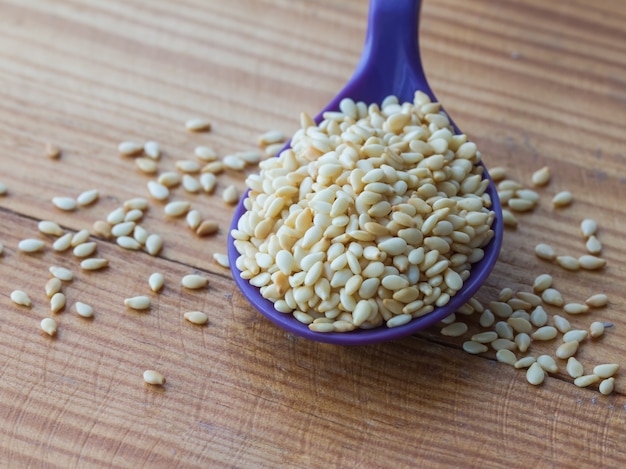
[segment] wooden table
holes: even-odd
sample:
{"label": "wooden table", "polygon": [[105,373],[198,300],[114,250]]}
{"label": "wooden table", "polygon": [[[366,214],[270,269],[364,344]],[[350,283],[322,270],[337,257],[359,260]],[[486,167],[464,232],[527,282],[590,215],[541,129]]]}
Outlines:
{"label": "wooden table", "polygon": [[[113,241],[96,238],[99,255],[111,260],[108,270],[86,273],[72,254],[53,252],[50,238],[38,233],[37,221],[52,218],[68,232],[88,228],[131,197],[147,197],[146,182],[156,177],[139,173],[132,158],[118,156],[118,142],[156,140],[163,148],[159,171],[172,170],[177,160],[192,158],[196,145],[211,145],[221,154],[257,149],[256,136],[273,128],[292,134],[303,110],[315,115],[349,77],[358,59],[365,32],[367,2],[360,0],[101,1],[1,0],[0,11],[0,179],[9,189],[0,199],[0,241],[5,247],[0,259],[0,459],[2,467],[153,467],[626,467],[626,378],[618,372],[615,393],[604,397],[596,386],[577,388],[559,360],[560,371],[535,388],[527,383],[524,371],[496,362],[493,352],[474,357],[461,349],[464,338],[443,337],[439,325],[407,339],[373,346],[344,348],[307,341],[281,331],[252,309],[236,288],[229,272],[213,262],[212,253],[224,251],[231,209],[219,196],[228,183],[244,189],[244,174],[229,171],[220,176],[215,195],[187,195],[177,188],[173,198],[190,200],[205,218],[220,221],[220,234],[199,239],[182,220],[164,218],[162,204],[153,201],[141,225],[166,241],[160,256],[122,250]],[[610,306],[570,320],[578,328],[597,320],[614,324],[600,340],[586,341],[577,355],[588,371],[597,363],[626,363],[625,280],[623,225],[626,190],[626,4],[621,0],[440,0],[423,2],[420,45],[431,86],[457,123],[479,146],[488,167],[506,166],[509,177],[530,186],[531,172],[547,164],[554,175],[534,213],[519,215],[519,229],[507,230],[500,260],[478,298],[487,305],[503,287],[529,292],[536,274],[550,272],[566,301],[581,301],[594,292],[609,294]],[[584,254],[578,223],[589,216],[597,220],[607,266],[600,272],[568,272],[533,255],[535,243],[550,242],[561,254]],[[54,339],[40,332],[39,320],[51,314],[43,288],[52,265],[71,267],[76,278],[63,286],[68,306],[55,316],[60,327]],[[74,196],[93,187],[101,191],[98,203],[69,213],[53,208],[53,196]],[[195,272],[211,277],[208,290],[183,291],[180,277]],[[124,297],[149,294],[153,302],[149,312],[134,312],[123,306]],[[205,117],[214,124],[210,133],[188,133],[183,124],[191,117]],[[26,237],[46,240],[44,253],[18,253],[17,243]],[[211,323],[202,328],[183,321],[182,313],[194,309],[207,312]],[[141,373],[152,367],[168,377],[164,388],[145,385]],[[161,294],[150,293],[146,279],[155,270],[163,273],[167,282]],[[554,210],[550,198],[562,189],[574,194],[572,206]],[[34,304],[29,308],[15,306],[8,295],[17,288],[28,292]],[[88,321],[74,314],[76,300],[94,305],[95,317]],[[532,354],[554,353],[558,340],[532,347]],[[58,161],[44,156],[48,142],[63,149]],[[470,317],[470,335],[478,330],[477,317]]]}

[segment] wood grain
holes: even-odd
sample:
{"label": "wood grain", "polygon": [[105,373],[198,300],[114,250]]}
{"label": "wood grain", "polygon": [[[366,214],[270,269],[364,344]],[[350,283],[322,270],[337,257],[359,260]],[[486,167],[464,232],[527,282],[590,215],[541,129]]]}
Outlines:
{"label": "wood grain", "polygon": [[[244,190],[244,175],[228,172],[220,176],[216,195],[174,193],[223,227],[216,237],[196,238],[181,221],[164,218],[161,204],[153,201],[142,225],[166,239],[161,256],[124,251],[109,240],[97,239],[99,254],[111,260],[108,270],[84,273],[71,253],[55,253],[49,246],[52,240],[37,232],[37,221],[52,218],[71,231],[88,228],[130,197],[145,196],[148,176],[137,171],[131,158],[119,157],[116,146],[122,140],[158,140],[164,152],[158,169],[171,170],[178,159],[192,158],[195,145],[211,144],[221,155],[256,148],[256,135],[273,128],[293,133],[302,109],[314,115],[353,73],[364,38],[367,2],[318,0],[96,1],[0,0],[0,179],[10,190],[0,201],[0,375],[0,467],[119,468],[266,467],[625,467],[626,380],[620,373],[612,396],[576,387],[564,372],[548,377],[542,386],[530,387],[523,372],[496,362],[492,353],[474,357],[461,351],[463,339],[442,337],[437,326],[404,340],[367,347],[343,348],[306,341],[279,330],[252,309],[237,290],[229,272],[212,262],[212,252],[223,252],[232,209],[219,199],[228,183]],[[510,177],[529,185],[531,172],[547,164],[553,171],[552,183],[541,191],[541,205],[531,214],[521,215],[518,230],[507,230],[500,260],[478,297],[486,305],[504,287],[529,291],[536,274],[550,272],[567,301],[580,301],[599,290],[610,295],[610,307],[571,320],[575,327],[586,327],[593,319],[613,323],[601,340],[585,342],[578,355],[588,371],[601,362],[626,363],[625,268],[622,237],[626,188],[626,67],[626,5],[620,0],[554,0],[425,0],[419,41],[431,86],[459,127],[478,143],[487,166],[506,166]],[[534,257],[533,245],[550,241],[560,253],[579,255],[584,252],[578,225],[586,216],[598,220],[607,266],[603,271],[570,273]],[[53,339],[40,332],[38,322],[50,312],[43,288],[50,264],[72,267],[76,280],[63,286],[69,305],[58,315],[59,335]],[[98,187],[102,198],[95,204],[68,214],[52,207],[51,196],[77,194]],[[194,271],[211,277],[207,291],[184,291],[179,278]],[[149,312],[134,312],[123,306],[123,297],[150,293],[154,304]],[[28,237],[45,239],[49,248],[36,256],[17,252],[17,242]],[[213,121],[211,133],[188,133],[183,122],[196,115]],[[183,321],[183,313],[193,308],[208,312],[211,324],[199,328]],[[142,371],[155,367],[168,377],[163,389],[144,385]],[[559,190],[573,191],[573,206],[556,211],[549,200]],[[166,287],[160,295],[149,292],[146,278],[156,270],[166,275]],[[32,308],[15,307],[8,295],[19,287],[33,298]],[[94,305],[94,320],[79,318],[72,308],[77,300]],[[58,162],[45,158],[44,147],[50,141],[64,150]],[[557,343],[533,344],[533,354],[553,353]],[[468,335],[481,329],[472,316]]]}

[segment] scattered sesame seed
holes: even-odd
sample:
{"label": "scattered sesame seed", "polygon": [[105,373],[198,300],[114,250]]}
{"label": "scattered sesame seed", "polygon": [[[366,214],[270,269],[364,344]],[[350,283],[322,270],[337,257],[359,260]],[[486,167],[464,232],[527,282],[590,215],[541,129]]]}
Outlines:
{"label": "scattered sesame seed", "polygon": [[544,381],[545,377],[545,372],[543,368],[538,364],[540,363],[534,362],[528,369],[526,375],[527,380],[530,384],[535,385],[540,385]]}
{"label": "scattered sesame seed", "polygon": [[573,199],[571,192],[567,191],[561,191],[554,196],[552,200],[552,204],[556,207],[558,207],[558,208],[567,206],[571,204]]}
{"label": "scattered sesame seed", "polygon": [[137,155],[143,152],[143,145],[135,142],[129,141],[123,141],[118,146],[118,150],[121,155],[126,156],[132,156]]}
{"label": "scattered sesame seed", "polygon": [[38,223],[38,228],[41,233],[54,236],[59,236],[63,235],[63,229],[55,222],[47,220],[43,220]]}
{"label": "scattered sesame seed", "polygon": [[229,259],[227,255],[222,253],[214,253],[213,256],[214,259],[217,264],[225,268],[229,268],[230,266]]}
{"label": "scattered sesame seed", "polygon": [[208,120],[201,118],[193,118],[185,122],[185,126],[188,131],[195,132],[203,132],[211,130],[211,124]]}
{"label": "scattered sesame seed", "polygon": [[103,269],[109,265],[108,259],[104,258],[90,258],[82,260],[80,265],[81,269],[90,271]]}
{"label": "scattered sesame seed", "polygon": [[47,143],[45,147],[45,156],[51,159],[56,159],[60,158],[61,154],[61,149],[57,146],[51,143]]}
{"label": "scattered sesame seed", "polygon": [[56,313],[63,309],[64,308],[66,303],[66,299],[65,295],[61,292],[56,292],[50,299],[50,308],[52,313]]}
{"label": "scattered sesame seed", "polygon": [[43,331],[50,336],[55,336],[57,332],[57,324],[55,320],[51,318],[45,318],[40,321],[40,326]]}
{"label": "scattered sesame seed", "polygon": [[65,281],[69,282],[73,280],[73,273],[68,269],[63,267],[57,266],[51,266],[49,269],[50,273],[55,277],[62,281]]}
{"label": "scattered sesame seed", "polygon": [[61,210],[66,211],[72,211],[76,210],[77,206],[76,200],[70,197],[59,196],[57,197],[53,197],[52,200],[53,205]]}
{"label": "scattered sesame seed", "polygon": [[150,289],[154,292],[158,292],[163,288],[164,284],[164,278],[162,274],[160,273],[154,272],[156,273],[151,274],[148,280],[148,285],[149,283]]}
{"label": "scattered sesame seed", "polygon": [[608,395],[612,393],[614,389],[615,383],[615,379],[612,377],[609,378],[604,380],[600,382],[599,389],[600,393],[604,395]]}
{"label": "scattered sesame seed", "polygon": [[142,310],[149,309],[151,305],[150,297],[146,296],[136,296],[134,297],[126,298],[123,303],[128,307],[132,309],[138,310]]}
{"label": "scattered sesame seed", "polygon": [[43,241],[36,239],[23,239],[18,244],[18,249],[23,252],[28,253],[40,252],[45,248],[45,244]]}
{"label": "scattered sesame seed", "polygon": [[183,277],[181,283],[185,288],[192,289],[198,289],[206,287],[209,283],[209,279],[200,275],[194,274],[190,274]]}
{"label": "scattered sesame seed", "polygon": [[32,304],[32,302],[28,294],[21,290],[14,290],[10,295],[11,300],[16,304],[22,306],[30,307]]}
{"label": "scattered sesame seed", "polygon": [[531,178],[532,184],[536,186],[544,186],[548,184],[550,180],[551,175],[550,168],[546,166],[534,172]]}
{"label": "scattered sesame seed", "polygon": [[184,318],[189,322],[199,325],[203,325],[208,323],[208,317],[205,313],[198,311],[192,311],[184,313]]}
{"label": "scattered sesame seed", "polygon": [[94,312],[93,308],[89,305],[81,302],[76,302],[74,306],[75,306],[76,313],[80,316],[85,318],[89,318],[93,317],[94,313]]}
{"label": "scattered sesame seed", "polygon": [[94,203],[98,200],[99,196],[99,191],[96,189],[92,189],[83,192],[77,196],[76,201],[79,206],[88,206]]}
{"label": "scattered sesame seed", "polygon": [[144,143],[143,152],[150,158],[154,160],[158,160],[160,157],[160,147],[158,143],[154,141],[148,141]]}
{"label": "scattered sesame seed", "polygon": [[162,374],[157,371],[153,370],[146,370],[143,374],[143,378],[146,383],[152,385],[162,385],[166,383],[166,378]]}

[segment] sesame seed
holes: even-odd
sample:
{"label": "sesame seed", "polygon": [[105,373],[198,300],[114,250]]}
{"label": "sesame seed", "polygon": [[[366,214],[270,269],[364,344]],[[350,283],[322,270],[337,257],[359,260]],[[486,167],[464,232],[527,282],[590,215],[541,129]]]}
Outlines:
{"label": "sesame seed", "polygon": [[528,369],[526,375],[527,380],[530,384],[535,385],[540,385],[544,381],[545,377],[545,372],[543,368],[539,364],[535,362]]}
{"label": "sesame seed", "polygon": [[516,228],[518,225],[518,220],[515,216],[510,210],[506,209],[502,209],[503,221],[504,225],[512,228]]}
{"label": "sesame seed", "polygon": [[508,202],[508,207],[512,210],[519,212],[526,212],[531,210],[535,207],[536,203],[534,201],[522,198],[511,198]]}
{"label": "sesame seed", "polygon": [[230,154],[232,155],[227,155],[223,157],[222,161],[225,167],[233,170],[240,171],[244,169],[247,163],[236,154]]}
{"label": "sesame seed", "polygon": [[483,327],[490,327],[494,324],[495,318],[493,314],[489,309],[485,309],[481,315],[479,319],[479,324]]}
{"label": "sesame seed", "polygon": [[7,193],[8,192],[7,187],[4,183],[0,182],[0,196],[5,196]]}
{"label": "sesame seed", "polygon": [[76,201],[79,206],[88,206],[94,203],[98,200],[99,196],[99,191],[96,189],[92,189],[83,192],[77,196]]}
{"label": "sesame seed", "polygon": [[570,342],[565,342],[560,345],[556,350],[555,354],[558,358],[565,359],[570,357],[576,354],[577,350],[578,350],[579,342],[575,341],[568,341]]}
{"label": "sesame seed", "polygon": [[[125,249],[130,250],[138,250],[141,248],[141,244],[136,240],[132,237],[128,236],[119,236],[116,241],[119,246]],[[147,244],[147,239],[146,242]]]}
{"label": "sesame seed", "polygon": [[507,349],[502,349],[497,351],[496,356],[497,361],[507,364],[511,366],[514,366],[517,361],[515,354],[511,351]]}
{"label": "sesame seed", "polygon": [[539,356],[536,361],[541,367],[543,369],[548,373],[554,373],[552,374],[558,373],[559,369],[557,364],[553,357],[544,354]]}
{"label": "sesame seed", "polygon": [[232,205],[236,204],[239,200],[239,195],[237,189],[234,185],[230,185],[224,189],[222,196],[223,199],[227,204]]}
{"label": "sesame seed", "polygon": [[546,325],[548,321],[548,316],[546,310],[541,306],[537,306],[530,315],[530,323],[536,327],[542,327]]}
{"label": "sesame seed", "polygon": [[258,164],[261,160],[261,153],[257,151],[246,151],[244,152],[238,152],[236,155],[238,158],[244,161],[246,165],[254,164]]}
{"label": "sesame seed", "polygon": [[94,312],[93,308],[89,305],[81,302],[76,302],[74,306],[75,306],[76,313],[80,316],[85,318],[89,318],[93,317],[94,313]]}
{"label": "sesame seed", "polygon": [[273,144],[267,145],[264,150],[264,155],[269,158],[274,157],[284,148],[284,143],[275,143]]}
{"label": "sesame seed", "polygon": [[124,222],[135,222],[141,220],[143,217],[143,211],[138,209],[131,209],[126,213],[124,218]]}
{"label": "sesame seed", "polygon": [[154,160],[158,160],[160,157],[160,147],[158,143],[154,141],[148,141],[144,143],[143,150],[146,155],[150,158]]}
{"label": "sesame seed", "polygon": [[544,326],[539,328],[531,334],[532,339],[537,340],[544,341],[551,340],[555,338],[557,334],[557,328],[550,326]]}
{"label": "sesame seed", "polygon": [[270,130],[258,136],[257,141],[258,145],[264,147],[271,144],[280,143],[284,142],[286,139],[285,135],[279,130]]}
{"label": "sesame seed", "polygon": [[199,182],[202,188],[206,193],[212,193],[216,186],[217,180],[216,175],[210,172],[200,174]]}
{"label": "sesame seed", "polygon": [[203,325],[208,323],[208,317],[205,313],[198,311],[191,311],[184,313],[184,318],[189,322],[198,325]]}
{"label": "sesame seed", "polygon": [[148,181],[147,185],[150,195],[157,200],[163,201],[168,198],[170,193],[168,188],[164,185],[160,184],[155,181]]}
{"label": "sesame seed", "polygon": [[528,368],[529,367],[536,362],[535,358],[531,356],[527,356],[519,359],[513,366],[518,369]]}
{"label": "sesame seed", "polygon": [[574,380],[574,384],[578,387],[586,387],[599,381],[600,377],[594,374],[590,374],[592,375],[584,375],[579,377]]}
{"label": "sesame seed", "polygon": [[586,250],[587,250],[589,254],[596,255],[601,253],[603,248],[603,246],[599,239],[594,235],[591,235],[587,240],[585,244]]}
{"label": "sesame seed", "polygon": [[472,335],[471,340],[480,343],[487,344],[492,342],[498,339],[498,335],[497,332],[493,331],[484,331],[486,332],[482,332]]}
{"label": "sesame seed", "polygon": [[187,225],[191,228],[191,229],[195,231],[199,226],[202,220],[199,211],[195,210],[191,210],[187,213],[186,218]]}
{"label": "sesame seed", "polygon": [[158,166],[157,162],[153,159],[148,157],[140,157],[135,159],[135,164],[139,170],[143,173],[148,174],[155,174],[158,170]]}
{"label": "sesame seed", "polygon": [[90,271],[103,269],[109,265],[108,259],[102,258],[90,258],[82,260],[80,265],[81,269]]}
{"label": "sesame seed", "polygon": [[201,171],[201,165],[197,161],[191,160],[178,160],[175,165],[178,170],[183,173],[196,173]]}
{"label": "sesame seed", "polygon": [[550,172],[550,168],[546,166],[534,172],[531,178],[532,184],[536,186],[544,186],[548,184],[550,180],[551,173]]}
{"label": "sesame seed", "polygon": [[132,233],[136,225],[135,221],[125,221],[127,222],[122,222],[115,225],[111,227],[111,234],[116,237],[127,236]]}
{"label": "sesame seed", "polygon": [[566,313],[574,315],[579,314],[583,314],[589,312],[589,306],[585,304],[575,303],[568,303],[563,306],[563,309]]}
{"label": "sesame seed", "polygon": [[66,302],[66,298],[64,294],[60,292],[56,292],[50,299],[50,308],[52,313],[56,313],[63,309],[65,306]]}
{"label": "sesame seed", "polygon": [[575,271],[579,270],[581,266],[579,261],[575,257],[567,255],[563,255],[561,256],[557,256],[556,259],[557,264],[566,270]]}
{"label": "sesame seed", "polygon": [[601,378],[609,378],[616,374],[620,367],[619,364],[602,364],[595,366],[593,370],[593,374],[597,375]]}
{"label": "sesame seed", "polygon": [[28,253],[32,253],[41,251],[45,248],[45,244],[43,241],[35,239],[23,239],[18,244],[18,249],[23,252]]}
{"label": "sesame seed", "polygon": [[173,217],[179,217],[185,215],[189,211],[191,206],[188,201],[174,201],[165,205],[164,209],[164,213],[168,216]]}
{"label": "sesame seed", "polygon": [[11,300],[16,304],[22,306],[30,307],[32,304],[32,302],[28,294],[23,291],[19,290],[14,290],[10,295]]}
{"label": "sesame seed", "polygon": [[41,320],[40,325],[41,329],[47,334],[51,336],[52,336],[56,335],[57,331],[57,324],[55,320],[51,318],[45,318]]}
{"label": "sesame seed", "polygon": [[556,259],[556,253],[553,247],[549,245],[544,243],[540,243],[535,246],[535,254],[540,258],[551,261]]}
{"label": "sesame seed", "polygon": [[170,188],[176,187],[180,184],[182,179],[181,175],[178,172],[172,171],[161,173],[158,177],[157,182],[163,186]]}
{"label": "sesame seed", "polygon": [[195,132],[205,132],[211,130],[211,124],[208,120],[201,118],[193,118],[186,121],[185,126],[188,131]]}
{"label": "sesame seed", "polygon": [[149,283],[150,289],[154,292],[158,292],[163,288],[164,284],[164,278],[162,274],[160,273],[154,272],[156,273],[151,274],[148,280],[148,285]]}
{"label": "sesame seed", "polygon": [[96,236],[99,236],[105,239],[109,239],[112,235],[111,230],[111,225],[105,221],[101,220],[97,220],[93,225],[93,231]]}
{"label": "sesame seed", "polygon": [[142,245],[144,245],[149,235],[149,233],[140,225],[136,225],[133,231],[133,238]]}
{"label": "sesame seed", "polygon": [[62,281],[65,281],[69,282],[73,280],[73,273],[68,269],[63,267],[57,266],[51,266],[49,269],[50,273],[55,277]]}
{"label": "sesame seed", "polygon": [[61,210],[66,211],[72,211],[76,210],[77,206],[76,200],[70,197],[57,196],[59,197],[53,197],[52,200],[53,205]]}
{"label": "sesame seed", "polygon": [[124,221],[125,215],[126,212],[124,207],[119,207],[110,212],[107,216],[106,220],[109,224],[114,225],[120,223]]}
{"label": "sesame seed", "polygon": [[89,256],[96,250],[97,246],[96,242],[87,242],[76,246],[73,250],[73,254],[77,257],[82,258]]}
{"label": "sesame seed", "polygon": [[564,334],[565,333],[571,330],[571,325],[569,321],[565,318],[559,315],[554,315],[553,317],[553,321],[555,326],[558,331]]}
{"label": "sesame seed", "polygon": [[589,334],[591,338],[597,338],[603,335],[605,327],[603,323],[602,322],[594,321],[589,327]]}
{"label": "sesame seed", "polygon": [[197,146],[194,151],[195,156],[200,160],[204,162],[209,162],[217,160],[218,156],[217,152],[213,148],[206,146]]}
{"label": "sesame seed", "polygon": [[478,343],[479,342],[469,341],[465,341],[462,346],[463,350],[468,353],[473,354],[477,354],[484,353],[488,351],[488,347],[486,345]]}
{"label": "sesame seed", "polygon": [[197,193],[201,188],[201,186],[198,180],[192,176],[187,174],[184,174],[182,178],[182,183],[184,190],[190,193]]}
{"label": "sesame seed", "polygon": [[60,292],[62,287],[62,282],[58,278],[54,277],[48,280],[45,285],[45,291],[46,295],[50,298],[51,297],[56,293]]}
{"label": "sesame seed", "polygon": [[149,309],[151,305],[150,297],[146,296],[136,296],[134,297],[126,298],[123,303],[128,307],[132,309],[138,310],[142,310]]}
{"label": "sesame seed", "polygon": [[489,174],[494,182],[498,182],[504,180],[506,177],[506,168],[502,167],[494,167],[490,169],[489,170]]}
{"label": "sesame seed", "polygon": [[440,333],[445,336],[454,337],[459,337],[463,335],[467,332],[468,328],[467,324],[460,322],[455,322],[441,329]]}
{"label": "sesame seed", "polygon": [[73,235],[70,243],[72,247],[75,247],[81,244],[86,242],[89,238],[90,234],[88,230],[86,229],[82,229]]}
{"label": "sesame seed", "polygon": [[154,256],[158,255],[161,251],[163,246],[163,240],[158,234],[152,234],[148,236],[145,242],[145,246],[147,251],[150,255]]}
{"label": "sesame seed", "polygon": [[213,256],[214,259],[217,264],[225,268],[229,268],[230,266],[229,259],[227,255],[222,253],[214,253]]}
{"label": "sesame seed", "polygon": [[[123,204],[123,208],[117,210],[121,210],[122,214],[124,213],[124,210],[140,210],[144,211],[148,208],[149,204],[148,200],[144,198],[139,197],[126,200]],[[113,224],[121,222],[123,220],[123,216],[122,218],[116,221],[108,221]]]}
{"label": "sesame seed", "polygon": [[608,395],[612,393],[614,389],[615,383],[615,379],[612,377],[609,378],[604,380],[600,382],[599,389],[600,393],[604,395]]}
{"label": "sesame seed", "polygon": [[564,302],[561,293],[557,290],[553,288],[548,288],[542,292],[542,300],[547,304],[560,307],[563,306]]}
{"label": "sesame seed", "polygon": [[152,385],[156,385],[160,386],[165,384],[166,378],[162,374],[157,371],[153,370],[146,370],[143,374],[143,378],[146,383]]}
{"label": "sesame seed", "polygon": [[578,378],[584,374],[584,370],[583,366],[577,359],[573,357],[569,357],[566,366],[566,370],[570,377],[574,378]]}
{"label": "sesame seed", "polygon": [[201,172],[204,173],[208,173],[219,174],[223,172],[224,170],[224,166],[222,162],[220,161],[214,161],[208,163],[201,168]]}
{"label": "sesame seed", "polygon": [[118,146],[118,152],[123,156],[133,156],[139,154],[143,152],[143,145],[135,142],[129,141],[123,141]]}
{"label": "sesame seed", "polygon": [[38,228],[41,233],[54,236],[59,236],[63,235],[63,230],[56,222],[45,220],[43,220],[38,223]]}
{"label": "sesame seed", "polygon": [[606,260],[602,258],[596,256],[590,255],[584,255],[579,257],[578,262],[579,260],[580,267],[586,270],[597,270],[603,268],[606,264]]}
{"label": "sesame seed", "polygon": [[57,146],[51,143],[47,143],[45,147],[45,156],[51,159],[56,159],[60,158],[61,154],[61,149]]}
{"label": "sesame seed", "polygon": [[552,204],[556,207],[563,207],[567,206],[571,204],[573,199],[571,192],[567,191],[561,191],[554,196],[552,200]]}
{"label": "sesame seed", "polygon": [[516,345],[514,341],[508,339],[500,338],[490,343],[491,347],[496,351],[503,349],[515,350],[516,349]]}
{"label": "sesame seed", "polygon": [[209,279],[200,275],[194,274],[190,274],[183,277],[181,283],[185,288],[192,289],[197,289],[206,287],[209,283]]}
{"label": "sesame seed", "polygon": [[517,347],[520,352],[524,353],[529,349],[531,342],[531,337],[526,333],[520,333],[515,336],[515,337],[514,341]]}
{"label": "sesame seed", "polygon": [[597,230],[597,223],[595,220],[591,219],[583,219],[580,226],[582,236],[586,239],[596,234]]}
{"label": "sesame seed", "polygon": [[547,274],[539,274],[535,279],[533,283],[533,290],[539,293],[543,292],[543,291],[552,286],[553,279],[552,279],[551,275]]}

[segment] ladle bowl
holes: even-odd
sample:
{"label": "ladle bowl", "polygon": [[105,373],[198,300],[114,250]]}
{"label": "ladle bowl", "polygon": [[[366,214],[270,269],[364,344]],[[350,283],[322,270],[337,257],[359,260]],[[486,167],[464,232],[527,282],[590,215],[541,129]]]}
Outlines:
{"label": "ladle bowl", "polygon": [[[401,102],[407,101],[412,102],[415,91],[420,90],[430,96],[433,101],[437,101],[428,83],[423,69],[419,51],[418,30],[421,0],[370,0],[366,38],[361,58],[352,77],[344,87],[315,118],[316,124],[322,121],[324,112],[338,110],[340,101],[347,97],[357,101],[380,104],[385,97],[395,94]],[[243,294],[254,307],[276,325],[296,335],[316,341],[341,345],[364,345],[399,339],[431,326],[456,311],[470,299],[484,283],[496,263],[502,243],[503,227],[501,207],[496,189],[491,182],[486,192],[490,195],[495,218],[492,227],[495,235],[484,249],[484,257],[472,265],[470,276],[446,305],[436,308],[430,313],[412,320],[405,325],[389,328],[384,325],[371,329],[358,329],[348,332],[315,332],[289,314],[278,312],[272,302],[262,296],[258,288],[241,278],[235,262],[239,256],[229,232],[228,243],[228,254],[232,273],[237,285]],[[236,229],[239,218],[245,213],[244,201],[247,192],[237,206],[230,229]],[[451,124],[457,134],[461,133],[450,118]],[[484,178],[490,178],[485,167]]]}

